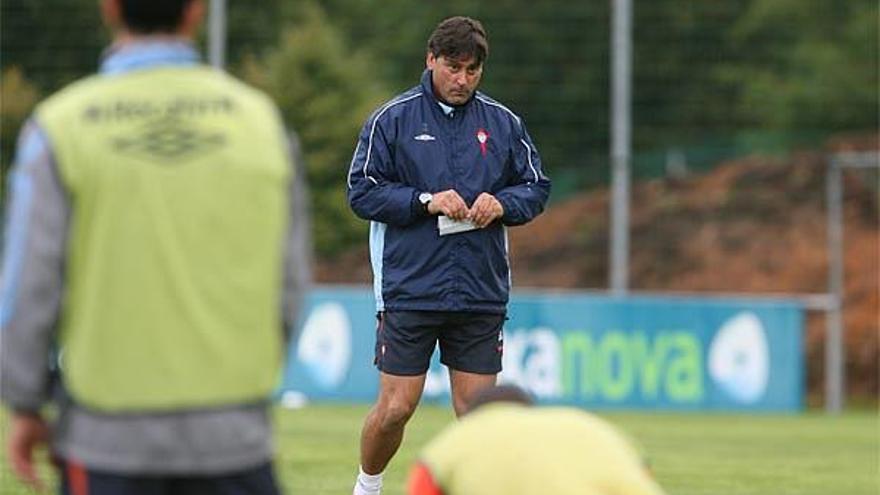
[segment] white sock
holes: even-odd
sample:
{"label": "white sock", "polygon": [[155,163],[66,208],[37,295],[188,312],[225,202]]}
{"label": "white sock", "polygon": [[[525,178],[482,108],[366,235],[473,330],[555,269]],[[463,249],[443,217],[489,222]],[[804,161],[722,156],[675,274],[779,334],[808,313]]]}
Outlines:
{"label": "white sock", "polygon": [[368,474],[363,471],[362,467],[359,467],[359,473],[354,488],[353,495],[378,495],[381,493],[382,481],[384,473],[380,473],[373,475]]}

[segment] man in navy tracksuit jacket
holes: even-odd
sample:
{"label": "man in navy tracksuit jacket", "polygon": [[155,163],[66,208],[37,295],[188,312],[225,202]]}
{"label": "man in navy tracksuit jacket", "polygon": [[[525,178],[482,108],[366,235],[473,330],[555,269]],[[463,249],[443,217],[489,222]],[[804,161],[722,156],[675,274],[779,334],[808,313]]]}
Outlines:
{"label": "man in navy tracksuit jacket", "polygon": [[[433,348],[439,342],[442,362],[449,367],[454,410],[460,415],[475,392],[494,383],[501,366],[502,329],[510,287],[506,226],[525,224],[543,211],[550,191],[550,180],[543,174],[540,157],[520,117],[501,104],[476,90],[488,51],[487,35],[479,22],[462,16],[444,20],[429,38],[425,70],[420,84],[378,108],[364,125],[348,172],[348,203],[357,215],[370,221],[370,247],[379,324],[377,329],[376,364],[380,371],[380,391],[378,401],[366,419],[361,438],[361,467],[354,494],[378,494],[383,470],[399,446],[405,424],[418,405]],[[440,235],[440,221],[449,221],[466,230]]]}

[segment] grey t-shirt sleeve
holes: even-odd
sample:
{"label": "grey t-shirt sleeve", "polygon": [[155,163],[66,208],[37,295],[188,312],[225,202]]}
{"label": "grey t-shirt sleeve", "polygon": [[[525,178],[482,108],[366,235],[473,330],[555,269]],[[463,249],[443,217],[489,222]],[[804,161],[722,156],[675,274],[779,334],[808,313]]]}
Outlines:
{"label": "grey t-shirt sleeve", "polygon": [[71,206],[67,194],[62,184],[47,135],[32,118],[24,127],[20,135],[14,163],[7,180],[6,209],[3,242],[2,271],[0,275],[0,397],[11,409],[36,411],[48,399],[50,358],[64,290],[65,249],[68,233]]}
{"label": "grey t-shirt sleeve", "polygon": [[288,139],[290,161],[293,171],[289,189],[289,221],[285,239],[284,256],[284,280],[282,308],[285,336],[291,339],[293,330],[298,321],[298,317],[303,301],[312,281],[311,273],[312,251],[308,190],[304,160],[299,139],[295,132],[290,132]]}

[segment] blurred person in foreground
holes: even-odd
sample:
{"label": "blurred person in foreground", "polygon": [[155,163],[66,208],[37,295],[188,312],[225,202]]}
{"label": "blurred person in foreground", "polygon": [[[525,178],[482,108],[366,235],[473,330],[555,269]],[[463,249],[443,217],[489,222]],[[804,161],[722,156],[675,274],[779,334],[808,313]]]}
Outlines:
{"label": "blurred person in foreground", "polygon": [[[74,83],[40,104],[22,132],[9,188],[3,275],[0,338],[2,399],[11,411],[7,457],[16,477],[37,488],[44,484],[35,473],[34,453],[46,442],[60,469],[61,491],[72,495],[278,494],[272,467],[271,425],[266,406],[277,380],[283,348],[283,328],[294,317],[293,266],[285,262],[294,244],[290,216],[293,167],[277,108],[267,97],[223,73],[202,64],[192,43],[205,11],[201,0],[102,0],[102,14],[115,35],[97,74]],[[44,416],[44,405],[53,399],[58,408],[53,428]]]}
{"label": "blurred person in foreground", "polygon": [[406,424],[419,403],[433,351],[439,341],[441,362],[449,368],[453,408],[459,416],[475,391],[494,384],[501,367],[502,337],[510,287],[506,227],[528,223],[543,211],[550,192],[550,181],[543,173],[540,157],[520,117],[503,105],[477,90],[489,50],[486,32],[480,22],[466,17],[451,17],[439,23],[427,42],[426,65],[419,84],[378,108],[364,125],[349,168],[348,200],[355,214],[370,221],[370,245],[378,319],[374,362],[381,373],[379,396],[364,423],[361,439],[360,469],[354,488],[354,495],[377,495],[381,490],[383,471],[401,443]]}
{"label": "blurred person in foreground", "polygon": [[512,385],[487,388],[477,396],[466,415],[461,421],[446,428],[425,447],[411,470],[408,485],[408,495],[662,495],[663,491],[653,480],[638,453],[625,436],[609,423],[589,413],[571,407],[532,407],[532,399],[522,390]]}

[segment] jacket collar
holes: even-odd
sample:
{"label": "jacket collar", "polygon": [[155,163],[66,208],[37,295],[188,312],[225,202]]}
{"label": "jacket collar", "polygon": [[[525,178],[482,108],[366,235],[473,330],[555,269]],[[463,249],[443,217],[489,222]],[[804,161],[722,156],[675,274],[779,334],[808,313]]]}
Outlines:
{"label": "jacket collar", "polygon": [[[443,107],[450,107],[450,106],[437,99],[433,91],[432,76],[432,71],[429,69],[425,69],[421,77],[421,86],[423,92],[428,98],[443,114],[448,115]],[[476,94],[476,90],[469,100],[462,105],[454,106],[451,107],[456,113],[460,113],[464,109],[470,106],[474,99]]]}
{"label": "jacket collar", "polygon": [[198,64],[200,60],[199,54],[191,43],[178,39],[164,39],[162,40],[135,41],[119,45],[110,46],[103,54],[100,69],[101,74],[119,74],[135,70],[146,69],[161,66],[189,66]]}

